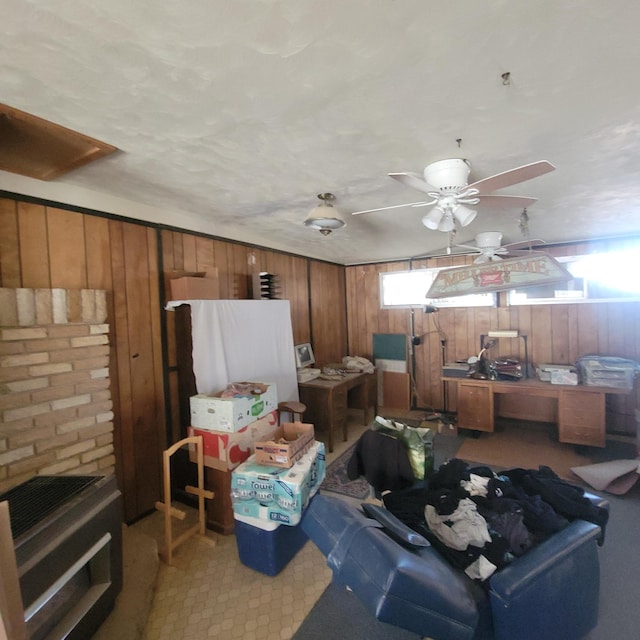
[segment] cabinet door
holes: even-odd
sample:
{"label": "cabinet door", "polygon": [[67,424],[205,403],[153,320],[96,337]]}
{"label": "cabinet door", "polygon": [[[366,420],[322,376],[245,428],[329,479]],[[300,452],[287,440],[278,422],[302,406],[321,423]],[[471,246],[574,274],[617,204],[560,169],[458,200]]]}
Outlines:
{"label": "cabinet door", "polygon": [[558,424],[559,442],[604,447],[606,443],[605,393],[591,392],[575,389],[562,389],[559,398]]}
{"label": "cabinet door", "polygon": [[458,427],[488,432],[494,432],[494,427],[493,395],[488,382],[486,385],[471,384],[464,382],[458,382]]}

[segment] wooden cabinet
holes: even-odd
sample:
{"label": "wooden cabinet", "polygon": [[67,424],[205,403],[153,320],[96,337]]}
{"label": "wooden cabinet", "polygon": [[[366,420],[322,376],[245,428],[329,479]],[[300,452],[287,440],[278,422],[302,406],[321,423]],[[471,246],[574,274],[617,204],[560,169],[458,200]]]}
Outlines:
{"label": "wooden cabinet", "polygon": [[602,447],[606,446],[605,429],[605,393],[582,391],[573,388],[572,390],[561,390],[558,400],[558,429],[560,442],[588,445]]}
{"label": "wooden cabinet", "polygon": [[462,381],[458,383],[458,427],[481,431],[490,432],[494,431],[494,417],[493,396],[492,389],[488,383],[482,383]]}

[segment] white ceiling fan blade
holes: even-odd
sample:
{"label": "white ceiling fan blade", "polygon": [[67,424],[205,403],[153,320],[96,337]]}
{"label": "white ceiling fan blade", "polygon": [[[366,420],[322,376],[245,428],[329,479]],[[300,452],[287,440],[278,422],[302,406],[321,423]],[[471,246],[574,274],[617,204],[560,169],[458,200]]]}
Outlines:
{"label": "white ceiling fan blade", "polygon": [[389,176],[405,185],[416,189],[425,193],[429,193],[438,192],[438,189],[427,183],[419,174],[412,172],[404,172],[400,173],[388,173]]}
{"label": "white ceiling fan blade", "polygon": [[547,161],[540,161],[509,170],[481,180],[467,186],[467,189],[473,188],[478,190],[480,195],[490,193],[494,191],[526,181],[555,170],[555,166]]}
{"label": "white ceiling fan blade", "polygon": [[434,203],[432,202],[423,201],[421,202],[407,203],[403,204],[384,207],[373,209],[354,212],[350,215],[358,215],[367,213],[387,210],[405,207],[421,206],[425,206]]}
{"label": "white ceiling fan blade", "polygon": [[535,198],[520,196],[496,195],[478,195],[478,206],[494,208],[527,208],[538,201]]}
{"label": "white ceiling fan blade", "polygon": [[476,252],[483,252],[481,251],[483,250],[476,246],[463,244],[456,244],[455,247],[466,249]]}

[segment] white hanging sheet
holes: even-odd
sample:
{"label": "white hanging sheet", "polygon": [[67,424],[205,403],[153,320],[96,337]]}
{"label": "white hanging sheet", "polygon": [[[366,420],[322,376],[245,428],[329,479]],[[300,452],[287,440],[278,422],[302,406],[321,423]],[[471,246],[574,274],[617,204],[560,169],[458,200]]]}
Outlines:
{"label": "white hanging sheet", "polygon": [[193,355],[193,367],[198,393],[212,394],[221,390],[231,383],[243,381],[276,383],[278,402],[299,400],[290,307],[289,300],[186,300],[168,302],[166,309],[172,309],[183,304],[189,304],[191,308]]}

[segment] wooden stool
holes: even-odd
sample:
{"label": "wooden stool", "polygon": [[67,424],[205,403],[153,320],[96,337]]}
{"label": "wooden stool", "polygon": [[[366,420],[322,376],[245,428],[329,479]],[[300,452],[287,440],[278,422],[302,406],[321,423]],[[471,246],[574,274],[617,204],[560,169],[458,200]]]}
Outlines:
{"label": "wooden stool", "polygon": [[306,405],[300,402],[294,401],[283,401],[278,404],[278,421],[280,425],[282,422],[282,413],[287,413],[291,415],[291,421],[294,422],[298,421],[302,423],[302,417],[306,409]]}
{"label": "wooden stool", "polygon": [[[157,501],[154,507],[164,513],[165,531],[165,546],[160,552],[160,556],[168,565],[172,565],[172,557],[174,549],[193,535],[198,533],[204,541],[212,545],[216,545],[216,540],[206,537],[206,530],[204,500],[214,498],[213,492],[204,489],[203,436],[191,436],[177,442],[163,452],[164,492],[164,502]],[[170,458],[179,448],[192,443],[196,447],[197,463],[198,487],[188,486],[184,487],[187,493],[198,496],[198,523],[174,539],[171,517],[175,517],[180,520],[184,520],[186,515],[185,511],[175,508],[171,504]]]}

